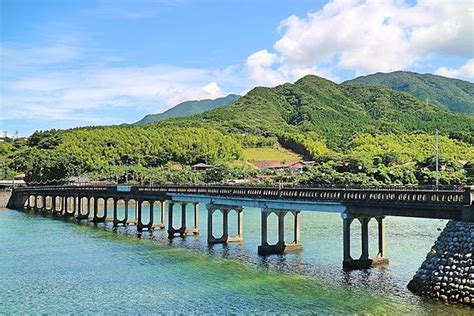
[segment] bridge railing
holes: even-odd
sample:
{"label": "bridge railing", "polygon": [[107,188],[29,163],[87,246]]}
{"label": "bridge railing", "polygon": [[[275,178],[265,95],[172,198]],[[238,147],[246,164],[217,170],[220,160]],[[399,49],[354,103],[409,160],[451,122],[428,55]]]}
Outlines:
{"label": "bridge railing", "polygon": [[[316,188],[294,187],[288,188],[272,187],[210,185],[164,185],[154,187],[132,186],[126,194],[147,195],[158,193],[191,194],[202,195],[247,198],[272,199],[287,199],[311,201],[320,201],[354,203],[365,203],[372,204],[389,203],[419,205],[473,205],[474,186],[456,190],[430,190],[378,189],[336,188]],[[108,186],[86,185],[84,186],[49,186],[20,188],[16,191],[32,192],[93,192],[100,195],[111,194],[118,194],[117,186]]]}

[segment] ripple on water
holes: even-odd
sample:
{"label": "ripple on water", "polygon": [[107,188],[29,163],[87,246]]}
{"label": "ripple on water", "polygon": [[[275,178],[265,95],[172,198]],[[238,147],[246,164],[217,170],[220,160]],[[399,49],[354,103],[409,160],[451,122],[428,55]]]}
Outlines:
{"label": "ripple on water", "polygon": [[[203,236],[193,237],[169,244],[163,231],[142,235],[142,240],[125,236],[126,230],[118,234],[89,226],[60,221],[14,211],[1,211],[0,216],[0,269],[2,276],[0,283],[0,313],[101,313],[148,313],[152,312],[207,313],[227,312],[232,313],[361,313],[427,313],[438,312],[467,314],[470,310],[423,301],[407,293],[404,286],[405,278],[397,272],[417,266],[420,262],[404,264],[405,254],[395,254],[393,267],[367,271],[341,272],[338,249],[337,256],[327,240],[332,240],[330,222],[336,218],[323,216],[304,219],[308,226],[317,229],[318,223],[323,223],[322,233],[310,235],[311,231],[305,230],[303,253],[262,258],[255,255],[259,237],[248,233],[244,245],[220,245],[209,248]],[[404,245],[408,233],[398,228],[393,242]],[[257,230],[251,217],[247,215],[246,224],[249,230]],[[416,222],[407,224],[419,228],[423,223]],[[322,249],[327,249],[327,257],[321,258]],[[340,228],[333,224],[332,231]],[[405,273],[411,277],[412,270]],[[434,239],[425,242],[431,245]],[[421,252],[426,252],[423,244]],[[133,233],[134,227],[127,231]]]}

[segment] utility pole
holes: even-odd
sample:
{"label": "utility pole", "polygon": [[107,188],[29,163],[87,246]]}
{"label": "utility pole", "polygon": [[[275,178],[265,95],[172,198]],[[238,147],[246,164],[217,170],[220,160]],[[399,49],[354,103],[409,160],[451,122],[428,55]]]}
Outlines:
{"label": "utility pole", "polygon": [[439,183],[439,131],[440,130],[436,129],[436,144],[435,148],[436,152],[436,189],[438,189]]}

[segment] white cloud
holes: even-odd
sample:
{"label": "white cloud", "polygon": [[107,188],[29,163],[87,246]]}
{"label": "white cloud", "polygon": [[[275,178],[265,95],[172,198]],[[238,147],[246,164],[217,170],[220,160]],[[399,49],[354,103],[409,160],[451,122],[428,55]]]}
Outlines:
{"label": "white cloud", "polygon": [[[229,92],[242,93],[255,85],[271,86],[294,81],[308,74],[315,74],[336,81],[341,80],[337,75],[350,73],[363,74],[378,71],[389,71],[409,68],[421,64],[434,57],[452,56],[469,61],[457,69],[437,66],[436,73],[451,77],[474,78],[474,13],[471,0],[419,0],[415,5],[409,6],[402,0],[333,0],[318,10],[308,12],[305,17],[291,16],[281,22],[279,28],[281,35],[272,48],[262,49],[248,56],[242,65],[234,65],[221,69],[209,69],[169,66],[170,65],[119,66],[124,60],[113,51],[101,50],[87,42],[79,35],[55,39],[33,46],[7,46],[3,42],[0,46],[0,120],[21,120],[25,119],[65,121],[74,121],[74,125],[120,123],[123,118],[105,120],[99,113],[108,109],[129,108],[137,112],[137,117],[130,117],[130,121],[139,119],[139,112],[157,113],[185,100],[221,97]],[[99,13],[112,17],[146,18],[162,13],[163,0],[158,0],[153,10],[132,5],[129,12],[116,12],[110,2],[106,2]]]}
{"label": "white cloud", "polygon": [[266,86],[273,86],[287,82],[292,82],[308,74],[315,74],[333,80],[339,80],[329,69],[320,68],[316,66],[307,67],[288,64],[285,59],[276,54],[270,52],[266,50],[261,50],[249,56],[246,62],[246,71],[249,78],[254,84]]}
{"label": "white cloud", "polygon": [[250,56],[247,61],[250,77],[255,83],[268,84],[281,83],[306,72],[325,75],[334,78],[333,72],[339,70],[349,70],[359,74],[406,69],[435,55],[448,55],[471,58],[474,54],[474,22],[472,0],[445,1],[441,0],[420,0],[413,6],[407,5],[404,1],[388,0],[334,0],[325,5],[322,9],[309,12],[305,17],[291,16],[281,22],[279,28],[282,36],[274,45],[275,52],[262,50]]}
{"label": "white cloud", "polygon": [[41,66],[59,64],[70,62],[79,58],[82,52],[79,47],[66,43],[57,43],[38,47],[17,47],[13,48],[4,46],[0,46],[0,52],[1,68],[3,71],[8,70],[16,70],[22,67]]}
{"label": "white cloud", "polygon": [[267,85],[271,86],[283,83],[286,79],[284,75],[279,71],[272,68],[274,64],[281,62],[280,58],[275,54],[271,53],[266,50],[261,50],[251,55],[247,58],[246,65],[247,70],[250,80],[261,85]]}
{"label": "white cloud", "polygon": [[[77,70],[67,70],[43,72],[32,74],[16,79],[3,82],[2,99],[2,117],[10,119],[24,119],[28,118],[43,119],[67,120],[72,118],[76,121],[83,119],[85,123],[92,118],[86,115],[80,116],[82,111],[96,110],[125,107],[140,108],[153,112],[158,112],[166,109],[180,102],[191,99],[217,98],[225,94],[216,82],[227,71],[175,67],[163,65],[146,67],[122,67],[92,68]],[[221,79],[224,83],[227,79]]]}
{"label": "white cloud", "polygon": [[204,94],[208,97],[210,98],[214,98],[222,95],[222,91],[219,86],[216,82],[212,82],[208,84],[201,89]]}
{"label": "white cloud", "polygon": [[457,78],[474,78],[474,59],[470,59],[464,64],[458,68],[455,68],[441,67],[437,69],[436,74],[443,76]]}

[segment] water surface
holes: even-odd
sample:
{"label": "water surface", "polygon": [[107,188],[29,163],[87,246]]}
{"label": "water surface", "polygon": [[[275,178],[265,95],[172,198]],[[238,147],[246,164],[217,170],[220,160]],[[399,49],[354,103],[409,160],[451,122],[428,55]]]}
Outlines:
{"label": "water surface", "polygon": [[[417,314],[444,313],[469,314],[470,309],[444,305],[418,298],[406,290],[406,285],[424,258],[445,222],[441,221],[388,218],[388,249],[391,262],[389,267],[364,271],[343,272],[341,268],[342,236],[341,222],[338,214],[304,213],[302,239],[304,250],[298,253],[262,258],[255,253],[260,238],[259,215],[255,209],[245,209],[245,243],[238,244],[207,246],[206,233],[168,242],[164,231],[142,234],[138,240],[133,226],[113,232],[108,225],[76,224],[72,221],[56,220],[13,210],[0,210],[0,313],[157,313],[223,313],[328,313]],[[205,213],[201,211],[201,231],[206,232]],[[352,251],[360,251],[357,243]]]}

